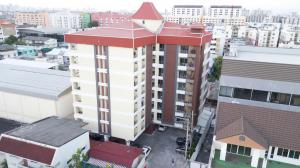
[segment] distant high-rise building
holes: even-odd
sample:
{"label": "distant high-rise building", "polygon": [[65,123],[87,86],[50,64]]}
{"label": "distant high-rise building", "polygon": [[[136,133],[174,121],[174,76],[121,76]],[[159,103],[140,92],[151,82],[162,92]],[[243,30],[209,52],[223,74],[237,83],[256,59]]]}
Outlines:
{"label": "distant high-rise building", "polygon": [[201,5],[175,5],[172,9],[172,14],[169,14],[165,15],[165,20],[172,22],[181,24],[185,24],[189,25],[195,23],[199,23],[201,22],[201,18],[204,14],[204,7]]}
{"label": "distant high-rise building", "polygon": [[243,15],[243,11],[242,6],[238,6],[220,5],[212,5],[208,10],[208,14],[202,18],[202,23],[206,24],[223,25],[245,25],[246,21],[246,17],[244,16]]}
{"label": "distant high-rise building", "polygon": [[49,14],[46,12],[41,12],[43,13],[37,12],[16,12],[15,15],[15,22],[18,26],[19,25],[27,24],[39,26],[46,27],[50,26],[49,18]]}
{"label": "distant high-rise building", "polygon": [[82,26],[82,22],[81,24],[82,19],[81,18],[81,14],[79,13],[72,12],[66,11],[62,11],[60,12],[50,13],[49,15],[50,25],[53,27],[57,28],[72,29],[80,29]]}

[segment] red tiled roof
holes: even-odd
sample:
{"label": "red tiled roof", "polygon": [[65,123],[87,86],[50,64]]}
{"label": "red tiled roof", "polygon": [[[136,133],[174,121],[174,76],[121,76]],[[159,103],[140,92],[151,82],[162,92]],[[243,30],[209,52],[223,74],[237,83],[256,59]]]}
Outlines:
{"label": "red tiled roof", "polygon": [[144,2],[140,8],[138,9],[136,13],[132,15],[132,19],[141,19],[158,20],[162,20],[163,18],[160,13],[159,13],[155,7],[152,2]]}
{"label": "red tiled roof", "polygon": [[53,157],[55,153],[55,149],[53,149],[38,145],[10,138],[6,137],[2,137],[0,141],[0,151],[6,153],[11,154],[17,156],[35,161],[49,165],[51,165],[53,158]]}
{"label": "red tiled roof", "polygon": [[91,141],[91,148],[89,152],[89,157],[100,160],[110,162],[115,164],[122,165],[128,168],[131,168],[134,160],[139,156],[142,154],[142,149],[111,142],[99,142]]}
{"label": "red tiled roof", "polygon": [[182,26],[177,24],[166,22],[163,28],[159,34],[158,35],[158,42],[164,44],[173,44],[190,45],[197,46],[210,41],[212,36],[209,32],[209,34],[203,33],[205,32],[199,33],[194,33],[191,31],[191,27],[187,26]]}
{"label": "red tiled roof", "polygon": [[119,24],[115,24],[111,25],[108,27],[100,27],[93,29],[74,33],[65,35],[65,40],[70,43],[91,44],[103,45],[107,46],[128,47],[136,47],[141,46],[147,44],[151,44],[155,43],[155,34],[152,33],[146,29],[131,21],[125,23]]}

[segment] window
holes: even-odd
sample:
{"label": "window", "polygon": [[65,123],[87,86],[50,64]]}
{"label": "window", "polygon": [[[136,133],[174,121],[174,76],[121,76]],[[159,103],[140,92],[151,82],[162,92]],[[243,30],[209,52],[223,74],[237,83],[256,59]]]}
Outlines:
{"label": "window", "polygon": [[184,106],[181,106],[177,105],[176,107],[177,111],[182,112],[184,112]]}
{"label": "window", "polygon": [[233,89],[232,87],[221,86],[220,89],[219,95],[221,96],[228,97],[232,97],[232,93]]}
{"label": "window", "polygon": [[177,99],[179,101],[183,102],[185,97],[186,96],[182,94],[178,94]]}
{"label": "window", "polygon": [[251,100],[260,101],[266,102],[268,97],[268,92],[266,91],[253,90],[252,95],[252,96]]}
{"label": "window", "polygon": [[249,89],[236,88],[235,87],[233,96],[234,98],[245,99],[250,100],[251,96],[251,90]]}
{"label": "window", "polygon": [[186,86],[186,84],[184,83],[178,83],[178,90],[185,90]]}
{"label": "window", "polygon": [[280,93],[272,92],[270,102],[280,104],[286,104],[288,105],[290,100],[290,96],[292,95],[288,94]]}
{"label": "window", "polygon": [[291,104],[291,105],[296,106],[300,106],[300,95],[292,95]]}
{"label": "window", "polygon": [[296,151],[282,148],[278,148],[277,156],[278,155],[283,157],[287,157],[295,159],[299,159],[300,153],[299,151]]}
{"label": "window", "polygon": [[164,64],[164,57],[163,56],[159,56],[159,64]]}
{"label": "window", "polygon": [[250,156],[251,154],[251,148],[246,147],[242,146],[239,146],[231,144],[227,144],[227,152],[235,154],[243,155],[246,156]]}
{"label": "window", "polygon": [[161,121],[162,115],[161,113],[157,113],[157,120],[160,121]]}
{"label": "window", "polygon": [[180,66],[186,66],[187,62],[188,62],[187,59],[188,58],[180,58],[179,63]]}
{"label": "window", "polygon": [[159,44],[159,51],[164,51],[165,49],[165,48],[164,44]]}

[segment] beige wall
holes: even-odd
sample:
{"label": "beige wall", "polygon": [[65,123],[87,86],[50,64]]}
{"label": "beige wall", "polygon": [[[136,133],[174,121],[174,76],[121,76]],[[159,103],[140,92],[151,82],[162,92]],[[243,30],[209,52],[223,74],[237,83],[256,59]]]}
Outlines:
{"label": "beige wall", "polygon": [[[2,91],[0,94],[0,117],[19,121],[28,123],[32,122],[51,116],[58,116],[63,117],[68,115],[72,113],[70,106],[72,105],[70,97],[70,93],[69,93],[57,101],[53,100],[40,98],[29,96],[11,93]],[[57,107],[58,104],[58,109]]]}
{"label": "beige wall", "polygon": [[49,17],[48,13],[26,13],[18,12],[15,14],[16,20],[16,24],[21,25],[25,23],[30,24],[46,27],[50,26],[49,25]]}

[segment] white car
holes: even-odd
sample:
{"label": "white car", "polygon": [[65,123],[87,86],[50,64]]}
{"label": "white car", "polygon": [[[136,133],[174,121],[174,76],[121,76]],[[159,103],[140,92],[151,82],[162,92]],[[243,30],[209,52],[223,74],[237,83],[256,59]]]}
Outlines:
{"label": "white car", "polygon": [[166,126],[160,125],[159,124],[158,131],[164,132],[166,130]]}
{"label": "white car", "polygon": [[152,149],[151,148],[150,146],[144,146],[143,148],[143,152],[146,158],[147,158],[147,157],[150,153]]}

